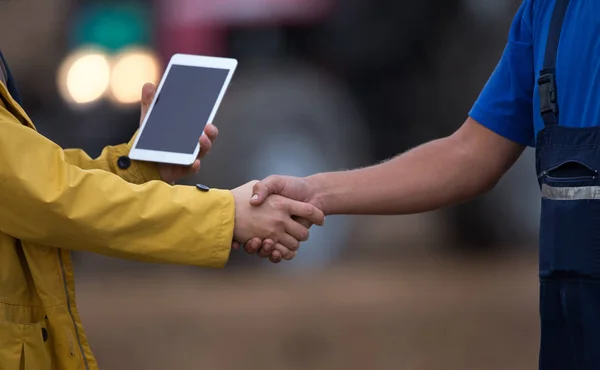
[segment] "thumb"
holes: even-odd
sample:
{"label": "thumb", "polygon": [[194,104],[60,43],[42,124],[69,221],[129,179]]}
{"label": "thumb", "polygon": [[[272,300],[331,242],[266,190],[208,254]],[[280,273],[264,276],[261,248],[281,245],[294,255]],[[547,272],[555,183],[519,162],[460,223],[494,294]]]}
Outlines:
{"label": "thumb", "polygon": [[261,205],[269,195],[274,194],[280,194],[284,187],[284,182],[282,178],[278,176],[271,176],[257,183],[253,187],[253,194],[250,200],[250,203],[255,206]]}
{"label": "thumb", "polygon": [[147,83],[142,87],[141,98],[141,105],[140,126],[148,111],[154,97],[155,93],[155,86],[151,83]]}

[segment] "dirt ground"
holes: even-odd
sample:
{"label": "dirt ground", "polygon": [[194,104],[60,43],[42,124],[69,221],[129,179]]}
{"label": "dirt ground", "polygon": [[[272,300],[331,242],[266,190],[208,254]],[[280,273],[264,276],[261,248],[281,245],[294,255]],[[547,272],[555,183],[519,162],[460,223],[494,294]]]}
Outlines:
{"label": "dirt ground", "polygon": [[130,369],[293,370],[297,369],[358,370],[443,370],[473,369],[500,370],[530,370],[536,368],[539,330],[537,313],[538,293],[535,256],[520,255],[491,259],[410,259],[398,264],[366,263],[347,263],[324,271],[301,275],[248,271],[236,268],[217,271],[178,269],[157,270],[151,275],[134,272],[103,274],[101,278],[88,275],[80,279],[77,287],[79,307],[94,350],[103,369],[119,370]]}

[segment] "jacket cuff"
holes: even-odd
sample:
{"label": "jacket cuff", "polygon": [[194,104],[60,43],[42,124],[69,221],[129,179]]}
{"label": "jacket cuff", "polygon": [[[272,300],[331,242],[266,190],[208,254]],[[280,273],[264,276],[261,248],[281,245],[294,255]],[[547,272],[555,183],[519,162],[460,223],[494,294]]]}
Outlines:
{"label": "jacket cuff", "polygon": [[214,243],[214,249],[209,260],[208,266],[219,268],[225,267],[230,257],[231,247],[233,240],[235,217],[235,204],[233,195],[229,190],[211,189],[209,191],[213,193],[213,197],[217,193],[220,200],[220,207],[221,211],[218,220],[219,224],[218,228],[220,231],[216,237]]}
{"label": "jacket cuff", "polygon": [[127,144],[123,144],[112,147],[109,153],[109,159],[114,173],[131,183],[140,184],[155,180],[161,180],[159,169],[156,163],[140,161],[134,161],[129,158],[129,153],[139,131],[139,129]]}

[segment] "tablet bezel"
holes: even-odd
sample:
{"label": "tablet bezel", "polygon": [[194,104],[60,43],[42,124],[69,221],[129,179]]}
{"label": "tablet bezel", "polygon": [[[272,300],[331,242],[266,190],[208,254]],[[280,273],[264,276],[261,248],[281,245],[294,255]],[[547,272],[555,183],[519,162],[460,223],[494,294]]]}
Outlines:
{"label": "tablet bezel", "polygon": [[193,164],[197,157],[201,147],[198,143],[193,154],[141,149],[137,148],[138,141],[142,134],[145,127],[146,123],[152,112],[156,99],[159,95],[163,85],[167,78],[171,68],[174,65],[224,69],[228,70],[228,74],[222,87],[218,97],[214,105],[208,120],[202,124],[203,129],[208,123],[213,121],[230,82],[237,65],[237,59],[180,54],[175,54],[171,58],[158,86],[153,100],[143,121],[130,151],[129,156],[133,160],[163,163],[181,165],[189,165]]}

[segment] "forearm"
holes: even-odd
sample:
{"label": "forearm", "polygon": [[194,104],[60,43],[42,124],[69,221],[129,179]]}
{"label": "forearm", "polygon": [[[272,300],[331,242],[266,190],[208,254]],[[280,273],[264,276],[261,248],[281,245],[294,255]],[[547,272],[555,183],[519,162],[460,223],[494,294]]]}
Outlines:
{"label": "forearm", "polygon": [[318,174],[307,178],[316,190],[316,202],[323,207],[326,214],[407,214],[424,212],[468,200],[482,194],[491,189],[516,160],[522,152],[524,148],[495,134],[473,121],[469,122],[454,135],[427,143],[381,164],[366,168],[350,171]]}
{"label": "forearm", "polygon": [[[3,210],[0,214],[0,231],[16,238],[38,244],[74,250],[83,250],[107,255],[146,261],[216,267],[224,265],[228,259],[234,226],[234,202],[230,191],[201,192],[192,187],[172,186],[157,180],[141,185],[131,184],[110,173],[100,170],[84,170],[66,162],[63,150],[32,130],[10,120],[0,109],[0,202]],[[22,148],[35,148],[35,150],[22,150]]]}

